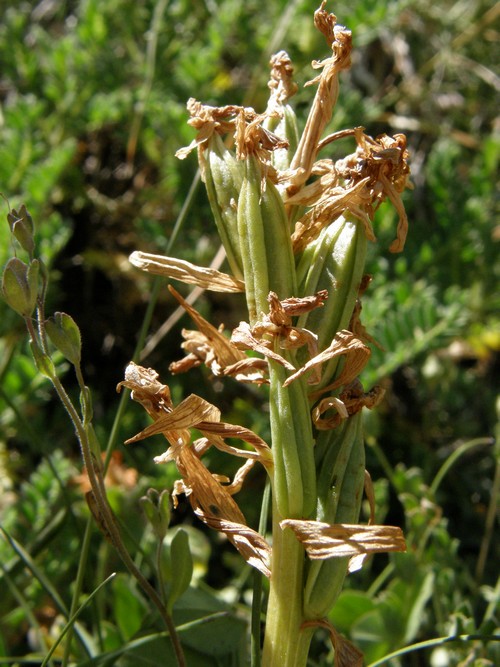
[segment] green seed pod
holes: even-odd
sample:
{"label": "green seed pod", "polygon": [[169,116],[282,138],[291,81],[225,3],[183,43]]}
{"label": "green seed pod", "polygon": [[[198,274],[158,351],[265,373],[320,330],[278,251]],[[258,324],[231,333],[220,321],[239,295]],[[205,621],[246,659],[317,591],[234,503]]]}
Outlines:
{"label": "green seed pod", "polygon": [[271,158],[273,166],[279,171],[286,171],[290,166],[291,161],[298,145],[299,137],[299,133],[295,111],[289,104],[285,104],[282,108],[282,117],[277,120],[271,117],[264,124],[265,127],[282,139],[286,139],[289,145],[288,148],[279,148],[273,151]]}
{"label": "green seed pod", "polygon": [[[365,267],[367,240],[361,222],[345,214],[340,217],[323,230],[315,241],[308,245],[304,251],[297,271],[300,283],[300,294],[304,296],[313,294],[319,290],[326,289],[329,295],[324,307],[303,315],[298,321],[298,326],[314,331],[318,336],[319,349],[326,349],[338,331],[348,327],[357,299]],[[339,360],[333,358],[324,368],[322,381],[318,388],[331,382]]]}
{"label": "green seed pod", "polygon": [[83,386],[80,393],[80,404],[83,421],[84,425],[91,424],[93,417],[93,405],[91,391],[87,386]]}
{"label": "green seed pod", "polygon": [[261,213],[264,226],[264,231],[269,283],[269,289],[277,294],[280,300],[297,295],[295,262],[289,228],[288,220],[281,196],[275,185],[268,178],[261,196]]}
{"label": "green seed pod", "polygon": [[275,292],[281,300],[296,294],[295,265],[287,218],[282,199],[275,185],[268,178],[262,186],[262,171],[258,159],[250,154],[244,161],[245,173],[238,202],[238,229],[240,240],[247,299],[251,325],[257,320],[261,312],[268,312],[267,298],[270,290]]}
{"label": "green seed pod", "polygon": [[79,329],[72,317],[65,313],[60,312],[56,312],[53,317],[48,319],[45,323],[46,332],[51,341],[70,363],[76,366],[79,365],[81,357],[81,337]]}
{"label": "green seed pod", "polygon": [[38,294],[39,262],[35,259],[30,261],[28,265],[17,258],[11,258],[5,267],[2,279],[2,292],[5,299],[9,306],[23,317],[30,317],[35,309]]}
{"label": "green seed pod", "polygon": [[284,367],[274,362],[270,362],[270,380],[275,389],[270,406],[270,419],[272,435],[272,446],[274,466],[274,492],[278,511],[281,516],[287,518],[306,518],[311,516],[316,506],[316,478],[312,430],[307,396],[301,381],[292,382],[287,388],[282,386],[287,377]]}
{"label": "green seed pod", "polygon": [[296,115],[292,107],[288,104],[288,100],[297,93],[298,87],[293,78],[294,69],[290,58],[284,50],[272,55],[270,62],[270,79],[268,83],[270,94],[267,110],[267,116],[263,123],[263,127],[288,143],[288,148],[281,148],[273,151],[271,158],[273,166],[278,170],[284,171],[288,169],[299,142],[299,134]]}
{"label": "green seed pod", "polygon": [[[271,181],[267,180],[263,188],[261,167],[257,158],[251,154],[245,160],[245,173],[238,204],[238,227],[240,235],[245,285],[250,322],[254,324],[262,312],[267,312],[269,291],[274,291],[281,300],[292,296],[296,291],[294,259],[286,214],[279,192]],[[314,455],[311,423],[307,396],[301,381],[294,382],[288,388],[282,386],[287,376],[284,367],[270,361],[270,380],[274,390],[270,408],[270,415],[275,466],[275,496],[281,516],[289,518],[310,516],[316,505]]]}
{"label": "green seed pod", "polygon": [[243,275],[243,268],[238,230],[237,215],[237,204],[242,183],[244,167],[226,147],[220,135],[214,133],[208,142],[207,146],[200,154],[200,160],[207,192],[210,204],[219,234],[225,250],[231,270],[236,277],[241,279]]}
{"label": "green seed pod", "polygon": [[268,278],[268,270],[266,254],[264,227],[260,205],[261,198],[260,171],[255,157],[251,156],[244,161],[245,173],[238,201],[237,221],[241,247],[241,252],[245,285],[245,290],[250,324],[253,325],[257,320],[260,314],[267,311],[267,298],[270,290]]}
{"label": "green seed pod", "polygon": [[[345,523],[354,524],[358,522],[364,486],[365,460],[364,442],[362,432],[362,411],[351,417],[337,429],[323,432],[318,439],[319,450],[326,454],[320,464],[320,471],[318,477],[318,506],[317,519],[330,523]],[[332,558],[320,561],[310,561],[304,593],[304,612],[307,619],[324,617],[332,607],[342,588],[349,562],[348,557]]]}

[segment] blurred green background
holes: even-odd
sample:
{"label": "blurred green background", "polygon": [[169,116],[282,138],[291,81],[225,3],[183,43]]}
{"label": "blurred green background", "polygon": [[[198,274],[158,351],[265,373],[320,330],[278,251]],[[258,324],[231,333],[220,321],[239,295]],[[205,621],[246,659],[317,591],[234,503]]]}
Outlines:
{"label": "blurred green background", "polygon": [[[404,254],[392,257],[387,250],[394,233],[395,215],[388,204],[378,211],[368,268],[374,278],[363,300],[363,323],[385,351],[375,350],[363,379],[366,387],[379,382],[388,390],[382,407],[366,417],[368,467],[376,485],[380,520],[404,525],[410,549],[408,556],[378,557],[360,574],[353,576],[331,619],[374,660],[408,643],[454,633],[492,633],[496,623],[498,543],[493,539],[491,518],[498,492],[498,445],[494,445],[500,345],[499,307],[498,135],[500,5],[484,1],[360,0],[326,5],[353,33],[352,69],[341,77],[341,94],[329,131],[361,125],[371,134],[404,132],[408,138],[414,189],[404,197],[411,226]],[[269,55],[283,48],[291,55],[299,88],[294,107],[303,123],[311,100],[311,89],[302,85],[314,76],[310,62],[328,56],[326,44],[313,27],[314,2],[246,0],[48,0],[25,2],[0,0],[0,190],[14,209],[25,203],[35,222],[39,251],[51,270],[47,312],[64,311],[72,315],[82,330],[84,375],[93,393],[96,430],[104,443],[110,434],[119,400],[114,389],[132,355],[152,287],[152,278],[133,269],[126,260],[132,250],[163,253],[171,242],[173,255],[208,266],[219,246],[203,186],[196,179],[196,155],[179,162],[173,153],[193,139],[185,108],[189,96],[213,105],[246,104],[261,112],[266,106]],[[31,363],[22,320],[0,301],[0,522],[33,556],[62,593],[74,578],[78,559],[79,525],[87,515],[75,480],[81,468],[77,444],[63,410]],[[225,420],[243,424],[266,437],[265,396],[232,384],[214,386],[203,371],[169,379],[167,365],[181,356],[179,326],[162,337],[144,360],[169,383],[176,401],[193,390],[221,407]],[[139,471],[136,483],[117,482],[112,492],[116,510],[139,542],[146,528],[136,501],[148,486],[171,486],[176,471],[152,465],[152,456],[162,451],[159,439],[126,449],[120,444],[147,423],[138,407],[131,404],[119,423],[118,450],[126,466]],[[30,616],[12,591],[17,590],[49,635],[56,614],[44,591],[13,566],[2,571],[14,587],[0,602],[0,656],[28,653]],[[232,603],[244,601],[248,585],[235,553],[201,528],[182,504],[174,521],[191,525],[199,551],[200,583]],[[494,664],[498,649],[478,641],[459,647],[424,651],[396,659],[392,665],[417,665]],[[215,324],[237,325],[243,310],[236,297],[204,294],[198,307]],[[240,503],[250,523],[258,520],[255,492],[262,490],[263,476],[255,474]],[[176,307],[163,287],[150,327],[152,335]],[[0,233],[0,266],[13,254],[4,201]],[[109,552],[103,554],[96,535],[95,556],[102,574],[120,567]],[[310,664],[328,664],[329,649],[319,635]],[[119,623],[114,642],[127,642],[142,625],[126,630]],[[62,500],[67,510],[51,534],[45,532]],[[0,561],[11,563],[11,546],[0,541]],[[232,471],[221,455],[213,454],[213,469]],[[119,591],[107,603],[117,616]],[[352,152],[348,141],[335,144],[336,151]],[[86,620],[94,632],[99,614]],[[74,389],[71,372],[64,379]]]}

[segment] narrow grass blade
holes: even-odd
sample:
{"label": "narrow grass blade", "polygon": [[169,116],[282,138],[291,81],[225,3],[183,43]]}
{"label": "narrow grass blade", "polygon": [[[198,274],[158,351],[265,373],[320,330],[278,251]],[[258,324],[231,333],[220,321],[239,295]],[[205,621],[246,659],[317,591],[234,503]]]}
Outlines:
{"label": "narrow grass blade", "polygon": [[113,573],[105,579],[88,597],[84,602],[71,617],[63,628],[59,636],[50,649],[40,667],[45,667],[56,649],[68,631],[73,625],[79,615],[88,604],[103,587],[115,577],[116,573]]}

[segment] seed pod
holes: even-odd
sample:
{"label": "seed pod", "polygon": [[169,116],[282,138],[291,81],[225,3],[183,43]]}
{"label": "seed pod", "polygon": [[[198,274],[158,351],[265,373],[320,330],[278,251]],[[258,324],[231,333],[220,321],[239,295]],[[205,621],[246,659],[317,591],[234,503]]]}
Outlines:
{"label": "seed pod", "polygon": [[37,341],[31,339],[30,343],[30,347],[37,370],[45,377],[52,379],[56,377],[56,373],[54,365],[49,355],[45,353],[39,345]]}
{"label": "seed pod", "polygon": [[271,69],[268,85],[270,92],[267,109],[267,116],[264,121],[263,127],[287,142],[288,147],[275,149],[271,156],[272,165],[278,170],[283,171],[288,169],[299,142],[299,135],[296,116],[292,107],[288,104],[288,100],[297,93],[298,87],[293,78],[294,69],[290,58],[284,50],[272,55],[270,62]]}
{"label": "seed pod", "polygon": [[149,488],[146,495],[139,499],[146,516],[152,528],[155,535],[158,540],[163,540],[167,533],[170,521],[170,508],[169,491],[163,490],[160,494],[155,488]]}
{"label": "seed pod", "polygon": [[[244,159],[245,173],[238,204],[238,219],[247,302],[249,311],[250,324],[255,323],[261,313],[268,310],[267,298],[270,291],[276,292],[280,298],[288,298],[294,294],[296,285],[294,259],[286,214],[279,192],[268,178],[262,186],[263,179],[261,167],[257,157],[250,155]],[[275,497],[281,517],[307,517],[314,511],[316,500],[315,471],[312,432],[308,400],[301,380],[283,388],[286,372],[283,366],[270,361],[270,382],[274,389],[270,409],[270,415],[273,444]]]}
{"label": "seed pod", "polygon": [[245,171],[238,202],[238,226],[247,300],[251,325],[255,322],[261,313],[268,311],[267,298],[270,291],[274,291],[280,299],[288,298],[296,292],[295,265],[288,226],[288,222],[281,196],[272,182],[268,179],[263,183],[262,170],[258,160],[253,154],[244,159]]}
{"label": "seed pod", "polygon": [[[325,453],[324,459],[320,462],[318,478],[318,503],[317,520],[332,523],[343,523],[354,524],[358,523],[364,485],[365,455],[362,431],[362,415],[361,411],[351,417],[337,429],[323,432],[318,439],[319,451]],[[342,588],[350,558],[343,557],[310,562],[304,592],[304,611],[306,618],[323,618],[331,608]]]}
{"label": "seed pod", "polygon": [[269,281],[269,289],[277,294],[281,300],[297,295],[295,260],[291,240],[288,220],[281,196],[275,185],[268,178],[261,199],[261,207],[264,230],[266,253]]}
{"label": "seed pod", "polygon": [[274,491],[278,512],[284,518],[307,518],[312,514],[316,506],[316,478],[313,441],[307,396],[301,381],[294,382],[287,387],[282,386],[286,378],[286,370],[280,365],[270,361],[270,380],[275,389],[270,406],[270,415],[274,469]]}
{"label": "seed pod", "polygon": [[243,275],[243,270],[237,220],[237,204],[242,184],[244,167],[225,146],[220,134],[214,133],[208,142],[207,146],[200,154],[200,161],[209,200],[219,234],[225,249],[229,264],[234,276],[241,279]]}
{"label": "seed pod", "polygon": [[296,115],[294,110],[288,103],[282,106],[282,117],[276,121],[276,119],[270,117],[268,122],[264,123],[264,126],[278,136],[288,142],[288,148],[279,148],[273,151],[271,158],[273,166],[279,171],[285,171],[289,169],[291,161],[298,145],[299,138],[299,134]]}
{"label": "seed pod", "polygon": [[16,209],[12,209],[7,216],[7,219],[13,235],[24,249],[29,253],[30,257],[32,257],[35,245],[34,242],[34,227],[32,218],[23,203],[18,212]]}
{"label": "seed pod", "polygon": [[265,242],[264,228],[260,206],[261,197],[260,170],[256,163],[256,158],[250,156],[244,161],[245,173],[238,201],[237,219],[245,286],[245,290],[250,324],[253,325],[257,320],[259,315],[267,310],[267,298],[269,291],[268,271]]}
{"label": "seed pod", "polygon": [[[323,308],[314,310],[300,317],[297,325],[313,331],[318,335],[319,348],[324,349],[330,344],[337,332],[347,328],[352,316],[364,272],[366,256],[367,240],[361,223],[350,216],[346,215],[340,217],[321,232],[317,239],[308,245],[302,255],[297,272],[299,277],[301,295],[313,294],[325,288],[329,296]],[[318,388],[331,382],[339,360],[333,358],[324,369],[322,381]]]}

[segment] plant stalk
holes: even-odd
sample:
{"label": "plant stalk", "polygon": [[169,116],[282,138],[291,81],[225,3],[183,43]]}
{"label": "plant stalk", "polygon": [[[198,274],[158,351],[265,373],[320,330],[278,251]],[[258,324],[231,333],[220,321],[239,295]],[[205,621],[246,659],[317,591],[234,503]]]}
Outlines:
{"label": "plant stalk", "polygon": [[266,630],[263,653],[262,667],[305,667],[307,659],[312,632],[310,628],[301,631],[302,618],[302,600],[304,557],[304,549],[290,529],[282,530],[279,523],[282,518],[274,505],[273,516],[273,543],[271,575]]}

